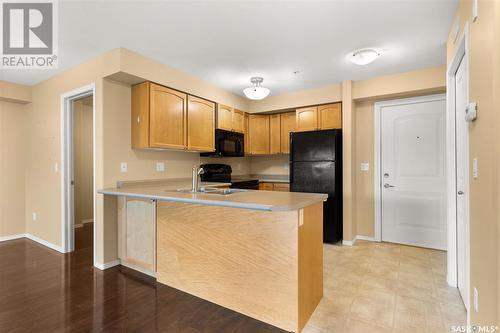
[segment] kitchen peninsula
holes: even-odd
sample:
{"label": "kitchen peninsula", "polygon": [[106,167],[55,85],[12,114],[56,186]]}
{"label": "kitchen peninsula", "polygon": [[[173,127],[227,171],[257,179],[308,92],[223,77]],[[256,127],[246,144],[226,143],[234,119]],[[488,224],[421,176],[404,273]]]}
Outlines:
{"label": "kitchen peninsula", "polygon": [[[155,233],[152,258],[150,267],[159,282],[289,331],[300,332],[323,296],[323,247],[322,243],[323,205],[326,195],[319,194],[241,190],[226,191],[213,189],[202,193],[189,193],[189,179],[158,183],[136,184],[98,191],[102,194],[118,196],[119,233],[123,239],[119,243],[119,255],[123,262],[127,247],[124,243],[133,242],[132,251],[141,254],[144,250],[136,247],[144,243],[134,240],[138,234],[145,234],[143,230],[123,216],[131,213],[139,221],[153,217],[154,223],[150,223],[148,234]],[[153,208],[134,210],[128,207],[127,202],[149,205]],[[227,184],[211,184],[211,188]],[[202,189],[209,186],[201,183]]]}

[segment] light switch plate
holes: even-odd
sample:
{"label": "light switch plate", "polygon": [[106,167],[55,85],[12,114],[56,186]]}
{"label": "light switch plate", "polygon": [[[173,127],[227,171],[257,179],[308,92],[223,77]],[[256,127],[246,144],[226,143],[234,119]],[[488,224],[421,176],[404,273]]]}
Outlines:
{"label": "light switch plate", "polygon": [[59,167],[57,162],[55,163],[54,164],[54,173],[58,173],[59,171]]}
{"label": "light switch plate", "polygon": [[369,163],[361,163],[360,166],[360,170],[364,172],[370,171],[369,170]]}
{"label": "light switch plate", "polygon": [[478,159],[476,158],[474,158],[472,162],[472,172],[473,178],[478,178]]}
{"label": "light switch plate", "polygon": [[121,162],[120,167],[120,169],[122,173],[126,173],[128,170],[128,166],[126,162]]}
{"label": "light switch plate", "polygon": [[37,220],[37,214],[38,213],[34,212],[32,214],[32,220],[35,221]]}
{"label": "light switch plate", "polygon": [[163,162],[156,162],[156,171],[159,172],[164,172],[165,170],[165,163]]}
{"label": "light switch plate", "polygon": [[466,113],[465,119],[467,122],[471,122],[477,119],[477,104],[476,102],[472,102],[470,103],[469,103],[465,111]]}

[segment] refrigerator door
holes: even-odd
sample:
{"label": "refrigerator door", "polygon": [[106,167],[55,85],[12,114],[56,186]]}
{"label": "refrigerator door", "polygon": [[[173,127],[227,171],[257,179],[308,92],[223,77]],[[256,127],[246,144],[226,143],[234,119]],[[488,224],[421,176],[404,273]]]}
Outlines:
{"label": "refrigerator door", "polygon": [[291,162],[290,179],[291,192],[304,192],[317,193],[334,194],[335,190],[335,162],[331,161],[326,162]]}
{"label": "refrigerator door", "polygon": [[339,130],[323,130],[321,131],[317,131],[299,132],[291,133],[291,151],[290,158],[292,162],[303,161],[335,161],[336,140],[341,140],[338,135],[342,132]]}

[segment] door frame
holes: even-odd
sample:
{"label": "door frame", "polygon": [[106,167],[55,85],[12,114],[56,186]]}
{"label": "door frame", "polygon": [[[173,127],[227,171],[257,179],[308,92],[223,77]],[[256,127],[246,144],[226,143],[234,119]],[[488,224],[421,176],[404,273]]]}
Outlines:
{"label": "door frame", "polygon": [[[467,62],[466,75],[467,102],[470,102],[469,91],[470,68],[469,55],[469,25],[466,21],[462,33],[455,43],[457,45],[446,72],[447,88],[447,163],[448,178],[447,180],[448,208],[448,239],[447,266],[448,264],[447,279],[448,285],[454,287],[458,287],[457,242],[457,210],[456,195],[457,191],[456,180],[456,154],[455,137],[456,133],[455,86],[455,74],[463,58]],[[470,215],[467,211],[465,238],[466,264],[466,270],[465,282],[467,294],[467,304],[465,304],[467,311],[467,323],[470,324],[470,219]]]}
{"label": "door frame", "polygon": [[95,92],[96,92],[95,83],[93,83],[62,94],[60,95],[60,116],[61,121],[60,125],[61,133],[61,221],[61,241],[63,253],[72,252],[74,249],[74,191],[71,184],[74,169],[72,152],[73,136],[73,110],[71,104],[74,100],[93,95],[92,117],[93,127],[93,205],[93,218],[94,222],[93,235],[93,260],[95,264],[96,242],[96,230],[95,226],[96,216],[96,133],[96,107],[95,103],[96,99]]}
{"label": "door frame", "polygon": [[436,101],[446,101],[446,94],[435,94],[431,95],[391,100],[378,102],[374,103],[374,229],[375,227],[374,236],[375,241],[382,242],[382,191],[381,162],[382,144],[381,140],[382,134],[381,121],[382,109],[386,107],[413,104]]}

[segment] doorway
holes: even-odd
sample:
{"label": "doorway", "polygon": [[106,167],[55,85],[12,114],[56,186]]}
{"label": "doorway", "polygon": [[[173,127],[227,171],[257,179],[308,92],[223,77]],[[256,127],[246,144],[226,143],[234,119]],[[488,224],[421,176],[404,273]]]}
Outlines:
{"label": "doorway", "polygon": [[62,197],[62,241],[64,252],[70,252],[84,250],[95,255],[94,247],[95,231],[94,225],[95,217],[95,89],[93,84],[65,94],[61,96],[61,153],[62,159],[61,163]]}
{"label": "doorway", "polygon": [[446,124],[445,118],[446,108],[445,94],[419,97],[375,103],[376,135],[375,155],[376,159],[375,179],[377,200],[376,223],[376,238],[381,241],[445,250],[447,237],[446,216],[446,183],[445,144]]}
{"label": "doorway", "polygon": [[468,309],[467,267],[467,252],[466,245],[468,241],[467,237],[468,233],[469,199],[469,167],[468,163],[469,157],[468,144],[468,125],[465,119],[465,112],[468,101],[467,72],[467,60],[464,55],[455,74],[454,86],[455,96],[455,136],[456,158],[456,192],[455,196],[456,200],[457,248],[457,285],[465,305]]}

